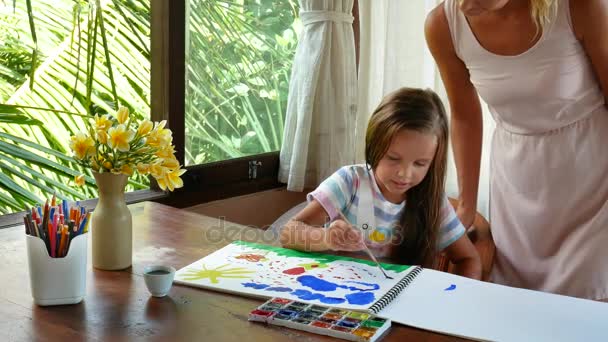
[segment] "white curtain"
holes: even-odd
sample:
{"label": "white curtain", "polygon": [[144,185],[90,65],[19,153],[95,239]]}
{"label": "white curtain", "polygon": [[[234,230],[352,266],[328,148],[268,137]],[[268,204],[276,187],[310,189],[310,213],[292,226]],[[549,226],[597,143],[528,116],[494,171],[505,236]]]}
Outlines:
{"label": "white curtain", "polygon": [[279,181],[287,184],[288,190],[297,191],[316,186],[340,167],[354,162],[355,158],[354,136],[357,111],[357,82],[354,41],[352,24],[353,20],[352,12],[353,0],[300,0],[300,16],[302,27],[292,69],[283,141],[280,156]]}
{"label": "white curtain", "polygon": [[[418,0],[414,1],[392,0],[359,0],[360,32],[359,93],[358,107],[360,111],[356,134],[357,161],[361,163],[364,159],[365,126],[373,110],[385,94],[403,86],[433,89],[441,96],[448,112],[449,107],[445,90],[433,59],[426,45],[424,34],[424,23],[427,13],[441,2],[440,0]],[[478,209],[487,219],[489,211],[489,150],[491,135],[495,124],[484,104],[484,132],[478,203]],[[458,193],[457,179],[451,148],[448,162],[447,195],[456,197]]]}

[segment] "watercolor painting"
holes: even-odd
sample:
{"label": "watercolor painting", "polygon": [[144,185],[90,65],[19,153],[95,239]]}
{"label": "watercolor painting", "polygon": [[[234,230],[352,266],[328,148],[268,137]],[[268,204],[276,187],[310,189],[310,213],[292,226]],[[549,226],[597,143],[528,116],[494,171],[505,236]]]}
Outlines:
{"label": "watercolor painting", "polygon": [[383,269],[395,279],[386,279],[372,261],[346,257],[314,253],[308,253],[277,247],[240,241],[235,242],[181,269],[176,273],[175,283],[266,298],[279,297],[352,309],[366,309],[378,300],[406,274],[409,266],[403,265],[383,264]]}

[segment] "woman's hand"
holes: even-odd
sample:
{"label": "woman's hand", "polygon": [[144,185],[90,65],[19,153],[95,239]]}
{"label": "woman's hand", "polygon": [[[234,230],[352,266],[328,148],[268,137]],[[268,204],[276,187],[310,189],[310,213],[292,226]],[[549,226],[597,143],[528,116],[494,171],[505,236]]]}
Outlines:
{"label": "woman's hand", "polygon": [[361,232],[344,221],[339,219],[331,223],[326,232],[326,239],[328,247],[332,250],[337,251],[359,251],[364,249],[364,241]]}
{"label": "woman's hand", "polygon": [[476,214],[476,210],[474,209],[469,209],[464,207],[459,204],[456,209],[456,213],[459,219],[467,231],[472,225],[473,225]]}

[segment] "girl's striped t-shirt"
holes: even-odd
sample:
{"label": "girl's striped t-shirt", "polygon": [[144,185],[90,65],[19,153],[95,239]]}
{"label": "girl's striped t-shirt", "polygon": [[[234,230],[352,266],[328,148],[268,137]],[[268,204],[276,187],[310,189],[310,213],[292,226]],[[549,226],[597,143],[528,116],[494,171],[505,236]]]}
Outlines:
{"label": "girl's striped t-shirt", "polygon": [[[332,222],[339,217],[340,211],[353,225],[357,226],[357,213],[359,202],[360,174],[368,178],[372,188],[375,222],[376,226],[364,231],[368,246],[373,249],[378,256],[387,256],[390,252],[391,245],[394,241],[395,233],[395,227],[398,223],[406,201],[398,204],[393,203],[385,199],[375,180],[372,170],[369,169],[363,164],[342,167],[319,185],[315,190],[307,195],[308,201],[317,200],[326,211]],[[437,246],[439,251],[444,249],[459,238],[465,233],[465,229],[459,220],[453,208],[444,194],[443,204],[440,213],[442,217],[438,237]]]}

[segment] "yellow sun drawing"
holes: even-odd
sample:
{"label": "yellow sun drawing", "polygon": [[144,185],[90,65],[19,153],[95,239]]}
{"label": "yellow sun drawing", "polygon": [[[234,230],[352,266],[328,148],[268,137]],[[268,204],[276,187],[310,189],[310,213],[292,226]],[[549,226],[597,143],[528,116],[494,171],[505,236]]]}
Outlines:
{"label": "yellow sun drawing", "polygon": [[248,274],[255,273],[257,272],[246,268],[241,267],[222,269],[230,264],[225,264],[214,269],[207,269],[204,264],[202,270],[188,270],[181,278],[184,280],[198,280],[206,278],[209,278],[211,282],[215,284],[218,283],[218,278],[249,278]]}

